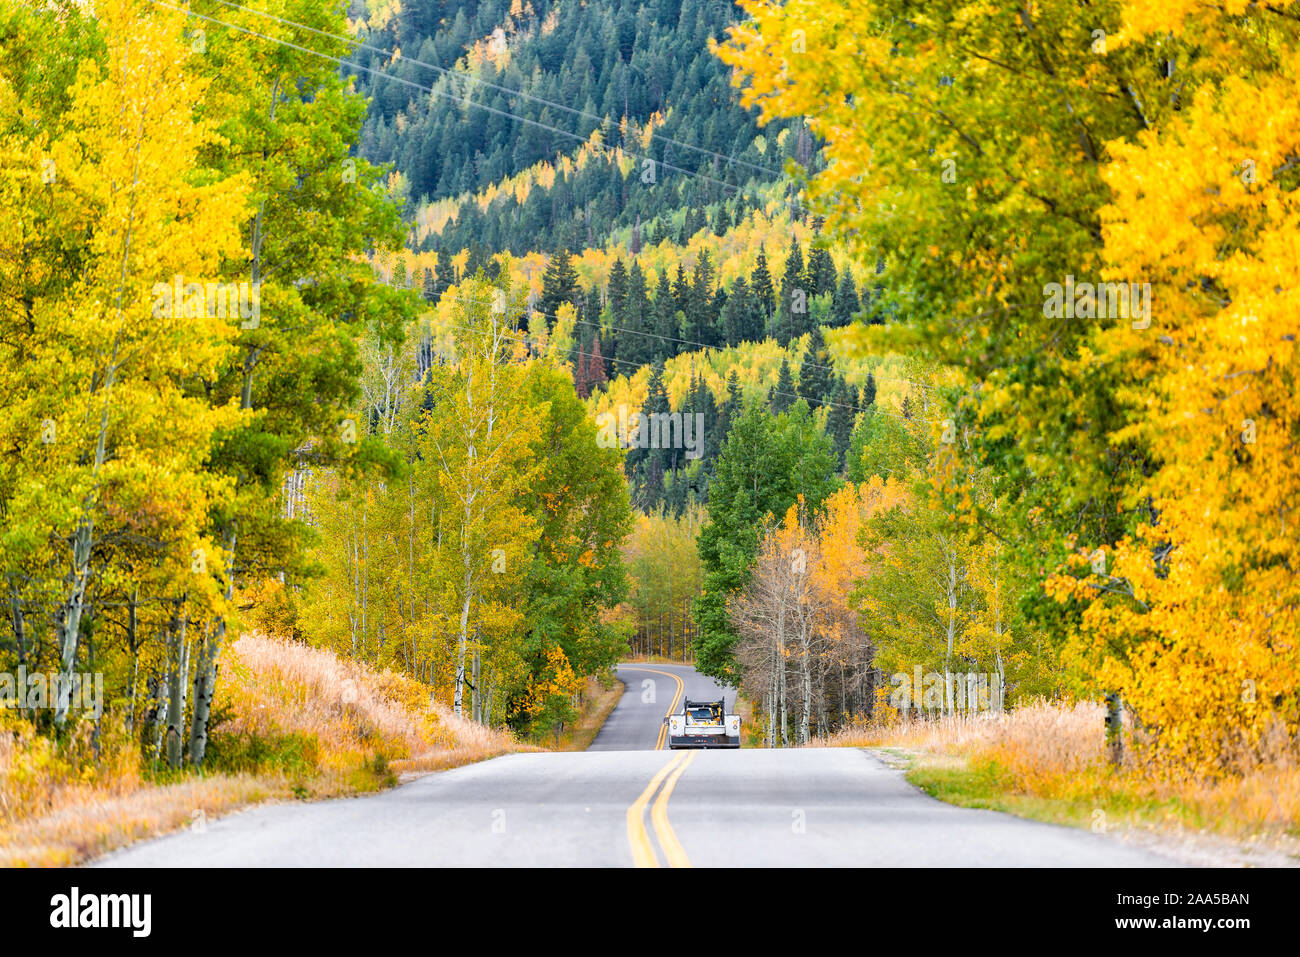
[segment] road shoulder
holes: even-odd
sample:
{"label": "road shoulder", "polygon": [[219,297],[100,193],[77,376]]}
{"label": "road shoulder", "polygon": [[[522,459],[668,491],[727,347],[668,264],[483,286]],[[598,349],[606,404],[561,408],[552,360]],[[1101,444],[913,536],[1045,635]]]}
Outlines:
{"label": "road shoulder", "polygon": [[1287,835],[1227,835],[1190,827],[1154,806],[1098,801],[1095,796],[1080,794],[1070,801],[1014,792],[1001,781],[995,767],[974,765],[968,758],[916,748],[874,747],[860,749],[893,769],[902,771],[906,780],[931,797],[959,807],[994,810],[1029,820],[1091,831],[1131,847],[1146,850],[1194,867],[1300,867],[1300,840]]}

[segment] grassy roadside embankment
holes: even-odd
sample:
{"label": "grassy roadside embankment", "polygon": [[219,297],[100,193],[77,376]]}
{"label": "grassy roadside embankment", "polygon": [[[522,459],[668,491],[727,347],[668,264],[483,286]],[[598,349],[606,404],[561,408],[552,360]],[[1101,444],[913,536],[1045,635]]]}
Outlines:
{"label": "grassy roadside embankment", "polygon": [[625,684],[611,674],[606,676],[588,676],[578,702],[579,716],[561,735],[553,750],[564,751],[582,751],[588,748],[599,732],[605,721],[625,692]]}
{"label": "grassy roadside embankment", "polygon": [[1300,865],[1300,767],[1293,747],[1279,741],[1270,762],[1217,778],[1196,777],[1156,766],[1129,750],[1122,766],[1112,766],[1105,757],[1104,708],[1095,702],[1066,705],[1042,702],[994,716],[946,718],[934,721],[905,721],[888,726],[851,728],[809,746],[866,747],[893,766],[904,768],[908,780],[936,798],[961,806],[1002,811],[1045,822],[1087,828],[1128,841],[1152,844],[1194,863]]}
{"label": "grassy roadside embankment", "polygon": [[246,634],[227,649],[213,714],[213,730],[204,771],[158,769],[141,760],[133,737],[106,716],[97,742],[85,721],[59,746],[7,709],[0,709],[0,866],[47,866],[76,864],[127,844],[186,826],[202,830],[210,817],[266,800],[317,799],[378,790],[396,784],[400,777],[453,767],[526,748],[507,734],[471,723],[430,702],[429,686],[398,675],[377,671],[304,644]]}

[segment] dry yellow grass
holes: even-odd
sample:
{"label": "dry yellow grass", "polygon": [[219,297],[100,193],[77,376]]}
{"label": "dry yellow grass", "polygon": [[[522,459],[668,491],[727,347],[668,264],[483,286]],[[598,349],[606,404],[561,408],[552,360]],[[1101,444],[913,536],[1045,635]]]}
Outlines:
{"label": "dry yellow grass", "polygon": [[585,679],[583,690],[577,702],[579,716],[566,728],[553,750],[568,751],[582,751],[591,745],[609,714],[621,699],[625,689],[623,682],[612,679],[607,688],[597,676],[591,676]]}
{"label": "dry yellow grass", "polygon": [[456,717],[447,707],[430,701],[428,686],[389,672],[378,672],[329,652],[298,643],[246,634],[232,647],[234,661],[227,675],[226,692],[235,717],[226,727],[226,733],[267,737],[290,734],[312,737],[320,743],[324,768],[346,773],[378,754],[398,773],[444,767],[492,756],[519,747],[511,735]]}
{"label": "dry yellow grass", "polygon": [[916,756],[914,779],[932,792],[961,803],[998,807],[1065,823],[1090,824],[1099,808],[1105,812],[1107,825],[1205,830],[1236,838],[1253,837],[1276,838],[1290,847],[1300,832],[1300,765],[1296,743],[1279,738],[1272,744],[1266,761],[1250,764],[1243,773],[1201,777],[1156,762],[1130,737],[1124,765],[1112,768],[1105,758],[1104,707],[1088,701],[1071,705],[1039,701],[1002,714],[976,717],[953,717],[930,721],[907,720],[887,725],[851,727],[811,746],[849,746],[902,749]]}
{"label": "dry yellow grass", "polygon": [[262,800],[328,796],[387,786],[403,775],[448,768],[521,748],[510,735],[457,718],[444,707],[430,702],[426,686],[395,674],[379,672],[299,643],[246,634],[228,649],[214,713],[230,717],[214,730],[210,754],[224,770],[185,775],[164,774],[152,781],[133,740],[107,718],[94,760],[89,725],[80,727],[59,747],[10,712],[0,709],[0,866],[74,864],[130,842],[185,826],[201,826],[207,818]]}

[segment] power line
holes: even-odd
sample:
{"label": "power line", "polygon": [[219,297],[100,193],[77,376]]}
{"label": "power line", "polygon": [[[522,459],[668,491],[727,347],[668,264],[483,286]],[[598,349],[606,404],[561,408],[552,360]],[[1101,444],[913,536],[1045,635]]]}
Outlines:
{"label": "power line", "polygon": [[[267,35],[245,27],[185,8],[175,6],[162,0],[149,0],[153,4],[235,30],[251,36],[287,47],[343,66],[361,70],[373,75],[393,81],[468,107],[482,110],[570,137],[584,143],[590,142],[578,134],[505,111],[446,93],[442,93],[430,87],[365,66],[285,40]],[[757,198],[756,194],[748,193],[739,187],[701,173],[691,171],[663,161],[657,161],[621,147],[609,147],[602,144],[602,149],[612,151],[618,148],[623,154],[636,159],[642,159],[680,173],[707,181],[751,198]],[[346,42],[352,42],[343,37],[327,33],[305,25],[272,16],[272,19]],[[629,362],[610,357],[609,361],[641,368],[641,364]],[[256,13],[256,11],[222,0],[218,0],[226,5]],[[852,406],[827,402],[822,402],[829,407],[835,406],[852,410]],[[795,393],[786,393],[772,390],[772,394],[777,394],[796,398],[802,398]],[[704,343],[690,343],[686,340],[675,340],[705,348]],[[666,339],[652,333],[638,333]],[[370,48],[383,52],[388,52],[378,48]],[[832,367],[816,366],[820,368],[827,369]],[[433,68],[432,64],[421,64]],[[578,320],[590,325],[588,321]]]}
{"label": "power line", "polygon": [[[399,59],[452,78],[454,82],[467,81],[512,96],[553,107],[558,110],[603,124],[617,126],[612,117],[596,115],[522,90],[514,90],[499,84],[398,53]],[[391,60],[394,56],[394,51],[375,46],[342,34],[332,33],[227,0],[213,0],[221,5],[273,20],[283,25],[294,27],[382,55]],[[693,150],[730,164],[740,165],[768,175],[781,176],[783,172],[686,143],[652,131],[651,137],[684,149]]]}
{"label": "power line", "polygon": [[[473,109],[478,109],[559,134],[586,144],[591,142],[578,134],[500,109],[442,92],[415,82],[312,49],[213,17],[167,3],[163,0],[148,0],[153,4],[216,24],[323,59],[396,82]],[[616,150],[631,158],[640,160],[711,183],[755,201],[763,199],[757,193],[702,173],[696,172],[619,147],[611,147],[602,143],[599,149],[612,153]]]}

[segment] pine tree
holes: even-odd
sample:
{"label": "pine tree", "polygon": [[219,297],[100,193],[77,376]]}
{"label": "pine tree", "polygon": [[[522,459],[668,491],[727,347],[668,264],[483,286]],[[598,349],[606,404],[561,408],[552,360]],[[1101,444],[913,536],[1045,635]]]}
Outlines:
{"label": "pine tree", "polygon": [[861,392],[861,408],[865,410],[871,408],[875,402],[877,391],[876,382],[872,373],[868,373],[866,380]]}
{"label": "pine tree", "polygon": [[588,363],[588,368],[585,383],[590,393],[593,393],[604,386],[608,379],[605,360],[602,354],[601,338],[597,335],[594,341]]}
{"label": "pine tree", "polygon": [[726,346],[733,347],[746,340],[750,318],[750,313],[754,307],[745,277],[741,276],[734,283],[730,295],[722,313],[723,338]]}
{"label": "pine tree", "polygon": [[783,278],[781,294],[772,323],[772,335],[784,349],[792,341],[810,331],[817,325],[815,316],[811,309],[806,290],[802,285],[793,285]]}
{"label": "pine tree", "polygon": [[861,308],[854,280],[850,269],[846,267],[842,274],[834,296],[832,313],[834,317],[836,327],[843,327],[852,323],[857,313]]}
{"label": "pine tree", "polygon": [[702,250],[697,259],[684,311],[686,318],[686,324],[683,336],[689,343],[699,343],[694,349],[714,344],[716,318],[712,312],[711,288],[714,275],[711,260],[707,250]]}
{"label": "pine tree", "polygon": [[808,402],[810,408],[815,409],[827,398],[833,383],[830,356],[821,330],[818,325],[812,331],[800,365],[798,385],[798,394]]}
{"label": "pine tree", "polygon": [[733,367],[728,374],[727,381],[727,395],[718,409],[717,440],[720,446],[725,440],[731,425],[739,416],[743,408],[743,396],[741,390],[737,371]]}
{"label": "pine tree", "polygon": [[792,236],[783,271],[783,289],[802,288],[807,296],[812,294],[807,282],[803,252],[796,236]]}
{"label": "pine tree", "polygon": [[725,201],[720,207],[718,212],[714,219],[713,228],[714,235],[721,237],[725,235],[731,225]]}
{"label": "pine tree", "polygon": [[661,362],[677,354],[679,345],[678,340],[681,336],[677,318],[678,314],[677,304],[665,270],[660,269],[654,303],[654,332],[656,337],[653,341],[656,361]]}
{"label": "pine tree", "polygon": [[686,314],[690,299],[690,285],[683,264],[679,261],[673,284],[672,291],[676,310]]}
{"label": "pine tree", "polygon": [[709,387],[705,378],[701,373],[692,392],[693,397],[689,412],[702,415],[702,432],[695,436],[696,441],[702,443],[701,475],[696,490],[703,494],[707,486],[706,473],[721,447],[721,437],[719,433],[719,424],[720,412],[712,391]]}
{"label": "pine tree", "polygon": [[589,366],[588,356],[580,345],[573,361],[573,377],[575,391],[580,398],[587,398],[590,392],[588,384]]}
{"label": "pine tree", "polygon": [[792,406],[797,396],[788,361],[783,357],[777,382],[770,394],[769,406],[773,415],[779,415]]}
{"label": "pine tree", "polygon": [[850,404],[849,389],[843,377],[836,377],[831,393],[826,425],[828,434],[832,440],[833,451],[839,468],[843,469],[854,423],[854,412]]}
{"label": "pine tree", "polygon": [[607,293],[607,301],[615,324],[621,325],[625,315],[625,308],[629,285],[629,275],[626,267],[621,259],[616,259],[610,271]]}
{"label": "pine tree", "polygon": [[453,284],[455,277],[451,254],[444,246],[438,250],[435,268],[435,283],[432,301],[437,301]]}
{"label": "pine tree", "polygon": [[[542,291],[539,303],[539,309],[548,316],[554,316],[562,302],[577,302],[578,284],[577,273],[573,266],[570,253],[567,247],[561,247],[551,258],[543,274]],[[441,260],[438,270],[441,274]]]}
{"label": "pine tree", "polygon": [[755,268],[752,274],[750,285],[754,297],[760,308],[764,326],[772,317],[775,307],[775,298],[772,280],[769,270],[763,246],[760,245]]}
{"label": "pine tree", "polygon": [[811,295],[833,294],[836,290],[838,275],[828,248],[819,245],[814,247],[810,255],[807,268],[807,280]]}
{"label": "pine tree", "polygon": [[653,361],[655,352],[653,338],[647,334],[652,317],[652,308],[648,298],[645,275],[638,262],[634,260],[629,273],[627,293],[624,306],[624,315],[620,318],[616,316],[616,323],[619,327],[615,332],[617,354],[625,373],[630,375],[637,367]]}

